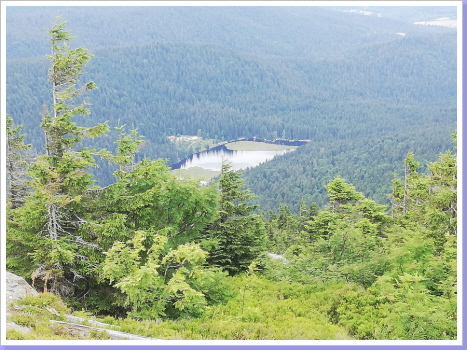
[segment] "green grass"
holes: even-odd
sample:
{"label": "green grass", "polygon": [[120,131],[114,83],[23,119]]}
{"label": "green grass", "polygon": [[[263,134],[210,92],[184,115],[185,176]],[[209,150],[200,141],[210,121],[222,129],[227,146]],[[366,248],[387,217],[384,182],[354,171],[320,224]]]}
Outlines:
{"label": "green grass", "polygon": [[[61,301],[59,297],[49,293],[42,293],[37,296],[27,296],[12,303],[12,308],[16,307],[19,311],[12,314],[7,321],[16,323],[16,324],[30,328],[30,332],[24,332],[13,329],[6,331],[6,339],[11,340],[73,340],[110,339],[107,334],[97,331],[93,331],[87,336],[72,333],[64,324],[51,323],[50,320],[54,320],[67,321],[64,314],[71,314],[71,310]],[[60,316],[55,315],[55,312],[60,314]],[[53,313],[48,310],[53,310]]]}
{"label": "green grass", "polygon": [[248,141],[240,141],[236,142],[229,143],[225,145],[228,149],[232,150],[243,151],[277,151],[281,150],[294,149],[298,148],[298,146],[290,146],[260,142]]}
{"label": "green grass", "polygon": [[[230,277],[230,283],[233,293],[232,297],[223,304],[207,307],[201,317],[159,321],[151,320],[115,319],[111,317],[97,318],[82,312],[75,313],[81,317],[94,319],[118,327],[119,331],[167,340],[348,340],[352,338],[343,327],[331,323],[328,315],[336,301],[332,296],[336,291],[344,291],[347,287],[339,284],[327,285],[323,284],[307,285],[284,282],[274,282],[255,275]],[[7,340],[55,339],[108,339],[107,335],[99,332],[93,332],[86,337],[71,334],[64,325],[50,323],[49,319],[61,319],[46,310],[45,306],[52,307],[62,314],[71,312],[58,298],[49,294],[18,301],[15,305],[21,305],[22,309],[10,320],[32,328],[31,332],[23,333],[13,330],[7,332]]]}
{"label": "green grass", "polygon": [[185,169],[180,169],[172,170],[172,173],[176,176],[180,178],[195,179],[202,181],[202,180],[207,181],[221,174],[221,172],[219,171],[215,171],[198,167],[191,167],[193,168]]}
{"label": "green grass", "polygon": [[114,325],[118,325],[120,331],[168,340],[348,340],[353,339],[344,328],[331,323],[327,314],[333,303],[329,295],[329,290],[334,291],[334,287],[342,288],[341,285],[326,286],[302,285],[296,283],[278,282],[269,281],[264,278],[253,276],[240,276],[231,278],[231,286],[236,294],[224,304],[207,307],[200,318],[190,318],[160,321],[127,319],[114,320],[108,317],[100,321]]}
{"label": "green grass", "polygon": [[[196,140],[188,140],[174,143],[175,147],[179,150],[182,151],[186,151],[191,147],[194,153],[204,151],[211,148],[215,147],[226,142],[218,142],[212,139],[209,139],[199,138]],[[181,135],[180,137],[190,138],[196,135]]]}

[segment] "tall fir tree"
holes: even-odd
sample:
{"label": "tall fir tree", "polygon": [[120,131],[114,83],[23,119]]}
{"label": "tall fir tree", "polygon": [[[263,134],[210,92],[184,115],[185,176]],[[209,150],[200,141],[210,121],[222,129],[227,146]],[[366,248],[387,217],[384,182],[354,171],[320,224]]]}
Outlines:
{"label": "tall fir tree", "polygon": [[[104,135],[109,129],[107,123],[99,124],[93,127],[80,127],[73,121],[75,117],[90,115],[88,104],[79,99],[83,94],[96,88],[94,82],[88,82],[78,87],[78,80],[82,75],[86,64],[93,55],[85,48],[70,49],[68,44],[72,39],[69,32],[64,29],[67,22],[58,22],[53,24],[49,32],[51,44],[49,79],[51,83],[52,106],[50,114],[44,111],[41,125],[45,133],[45,154],[40,155],[30,169],[31,193],[25,201],[24,205],[13,211],[10,226],[10,236],[14,235],[16,240],[29,247],[28,253],[34,266],[30,266],[33,280],[40,278],[44,281],[44,288],[63,295],[72,293],[74,281],[83,277],[76,267],[88,259],[79,252],[82,247],[100,249],[93,243],[85,240],[78,233],[79,226],[86,222],[82,198],[93,183],[92,175],[87,171],[91,167],[96,167],[94,156],[108,156],[109,152],[103,150],[98,152],[84,148],[79,149],[78,144],[85,138],[92,138]],[[8,254],[25,254],[12,247]]]}
{"label": "tall fir tree", "polygon": [[417,173],[417,169],[421,163],[415,161],[414,154],[409,152],[405,160],[405,174],[403,180],[397,178],[393,180],[393,190],[390,195],[392,202],[392,213],[401,225],[408,227],[420,224],[427,228],[427,236],[435,240],[437,253],[441,253],[450,237],[454,239],[457,235],[457,165],[456,154],[450,150],[439,155],[439,159],[435,162],[428,164],[428,174]]}
{"label": "tall fir tree", "polygon": [[222,170],[219,182],[220,200],[219,209],[219,215],[217,219],[208,229],[207,238],[215,244],[207,260],[209,264],[214,264],[222,267],[232,275],[247,270],[249,265],[256,259],[265,247],[266,237],[264,222],[259,215],[253,213],[257,206],[249,204],[249,200],[253,199],[254,195],[248,190],[244,190],[244,184],[239,172],[233,171],[231,164],[223,163]]}
{"label": "tall fir tree", "polygon": [[7,115],[6,120],[7,162],[6,176],[7,184],[7,201],[9,209],[15,209],[21,206],[24,202],[28,189],[27,178],[27,173],[32,157],[27,152],[31,146],[30,144],[24,144],[25,134],[20,134],[23,127],[23,125],[15,126],[12,116]]}

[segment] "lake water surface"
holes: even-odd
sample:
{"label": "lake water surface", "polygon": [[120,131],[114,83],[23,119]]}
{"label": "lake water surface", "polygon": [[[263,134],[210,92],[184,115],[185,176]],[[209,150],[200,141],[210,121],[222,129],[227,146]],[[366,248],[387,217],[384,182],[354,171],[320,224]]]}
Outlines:
{"label": "lake water surface", "polygon": [[232,166],[232,170],[242,170],[256,166],[272,159],[277,155],[281,155],[296,150],[294,149],[288,149],[273,151],[236,151],[228,149],[225,145],[221,145],[206,151],[194,154],[186,159],[178,163],[171,166],[172,169],[188,169],[194,167],[202,167],[200,168],[216,171],[221,171],[222,161],[226,162],[227,160]]}

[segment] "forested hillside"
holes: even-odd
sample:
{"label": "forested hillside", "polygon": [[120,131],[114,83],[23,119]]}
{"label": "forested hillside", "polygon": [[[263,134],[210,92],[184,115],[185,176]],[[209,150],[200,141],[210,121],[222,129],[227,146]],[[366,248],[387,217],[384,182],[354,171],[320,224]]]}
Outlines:
{"label": "forested hillside", "polygon": [[[102,321],[120,331],[167,340],[444,340],[443,344],[458,345],[457,294],[457,176],[456,133],[444,140],[439,136],[455,125],[455,98],[451,63],[441,64],[444,51],[432,50],[429,56],[417,57],[410,49],[424,50],[435,42],[448,48],[454,41],[449,33],[417,38],[403,38],[347,53],[355,60],[267,57],[210,44],[160,43],[134,47],[96,48],[94,56],[86,47],[70,48],[73,39],[66,22],[58,17],[48,30],[50,56],[46,65],[35,57],[11,60],[8,70],[8,105],[20,115],[37,102],[41,104],[40,118],[25,119],[5,115],[7,148],[6,269],[24,277],[42,294],[13,302],[8,320],[26,328],[8,329],[8,340],[84,339],[55,322],[72,313]],[[216,138],[265,133],[310,137],[309,144],[246,173],[253,186],[223,160],[219,179],[207,184],[176,177],[162,159],[153,159],[157,151],[170,153],[170,144],[163,142],[168,132],[189,132],[194,125],[203,133],[219,132]],[[345,169],[366,185],[366,192],[383,193],[388,186],[390,207],[371,198],[338,173]],[[427,70],[436,61],[449,83],[436,93],[426,86],[420,87],[427,96],[417,93],[419,81],[434,82],[442,76]],[[104,187],[95,185],[105,177],[90,172],[101,164],[110,164],[113,169]],[[405,61],[382,60],[396,49],[404,53]],[[269,202],[253,204],[255,185]],[[275,187],[285,178],[284,189],[295,184],[298,189],[286,193]],[[92,332],[85,339],[107,339],[106,333]],[[28,74],[44,86],[38,90],[25,78]],[[300,203],[297,211],[286,205],[292,198]],[[326,205],[308,202],[318,200],[322,191]],[[434,160],[425,163],[414,150]],[[392,83],[375,83],[373,79],[390,79]],[[35,144],[31,145],[24,133],[29,131]],[[153,105],[163,111],[154,118]],[[372,64],[362,72],[363,59]],[[393,177],[392,170],[400,168],[401,175]],[[224,123],[214,123],[218,112]],[[278,209],[263,216],[268,207]],[[423,65],[412,65],[418,58]]]}
{"label": "forested hillside", "polygon": [[76,35],[75,45],[84,45],[93,51],[98,48],[128,46],[159,42],[209,43],[259,55],[325,57],[364,44],[391,41],[395,32],[405,32],[415,35],[440,32],[440,28],[434,28],[414,26],[410,22],[445,16],[456,16],[455,7],[382,7],[383,17],[365,16],[341,12],[345,8],[331,7],[273,7],[249,7],[183,6],[179,7],[165,6],[148,6],[143,9],[131,6],[110,7],[106,6],[78,7],[74,6],[34,7],[11,7],[7,8],[7,51],[8,58],[36,57],[48,48],[45,32],[48,26],[58,14],[67,18]]}
{"label": "forested hillside", "polygon": [[[394,9],[389,16],[364,16],[331,7],[254,7],[250,8],[152,7],[143,12],[135,8],[34,8],[12,8],[8,9],[7,58],[7,111],[25,126],[28,141],[39,149],[45,140],[38,126],[43,105],[50,105],[47,89],[47,38],[42,28],[58,13],[73,13],[69,21],[77,36],[76,45],[83,43],[97,56],[88,66],[86,77],[100,82],[99,88],[86,98],[93,106],[93,121],[135,127],[147,139],[139,157],[167,158],[169,165],[180,160],[175,147],[165,139],[167,135],[200,133],[205,137],[220,140],[228,140],[244,137],[311,139],[311,143],[299,151],[244,173],[247,185],[258,194],[257,201],[265,211],[276,210],[281,203],[288,204],[296,213],[300,199],[325,204],[324,184],[337,174],[344,176],[361,188],[370,197],[383,201],[390,190],[388,183],[408,150],[415,151],[423,161],[433,160],[436,153],[449,147],[448,136],[456,130],[456,33],[453,29],[418,26],[394,19]],[[106,185],[113,181],[110,171],[101,163],[101,172],[95,172],[99,184]],[[114,149],[113,136],[99,140],[99,146]],[[408,7],[407,14],[417,12]],[[405,38],[395,33],[406,33]]]}

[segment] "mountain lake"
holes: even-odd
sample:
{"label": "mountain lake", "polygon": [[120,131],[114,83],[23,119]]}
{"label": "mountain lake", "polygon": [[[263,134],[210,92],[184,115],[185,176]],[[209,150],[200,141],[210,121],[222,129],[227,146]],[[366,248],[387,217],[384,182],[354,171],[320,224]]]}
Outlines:
{"label": "mountain lake", "polygon": [[233,170],[243,170],[254,167],[271,160],[275,157],[291,152],[308,141],[288,141],[282,140],[273,142],[259,141],[236,141],[220,145],[212,148],[208,150],[196,153],[178,163],[172,165],[171,168],[178,177],[196,178],[204,180],[207,180],[219,175],[221,172],[222,163],[227,162],[231,165]]}

